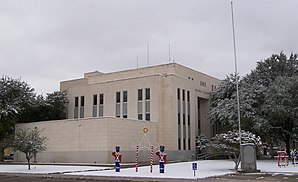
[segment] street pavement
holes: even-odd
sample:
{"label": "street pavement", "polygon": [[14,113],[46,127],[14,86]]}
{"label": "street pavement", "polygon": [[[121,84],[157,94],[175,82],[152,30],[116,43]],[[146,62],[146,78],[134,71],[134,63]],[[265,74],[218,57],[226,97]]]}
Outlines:
{"label": "street pavement", "polygon": [[230,182],[228,181],[237,182],[242,182],[246,181],[255,182],[271,182],[275,181],[292,182],[298,182],[298,174],[295,175],[291,174],[287,175],[283,174],[274,174],[258,173],[254,173],[240,174],[240,173],[210,178],[194,180],[186,179],[185,180],[181,179],[166,179],[144,178],[127,178],[111,177],[77,176],[73,176],[60,174],[50,175],[14,174],[5,174],[1,173],[0,176],[0,182],[95,182],[93,181],[102,182],[143,182],[141,181],[148,182],[206,182]]}

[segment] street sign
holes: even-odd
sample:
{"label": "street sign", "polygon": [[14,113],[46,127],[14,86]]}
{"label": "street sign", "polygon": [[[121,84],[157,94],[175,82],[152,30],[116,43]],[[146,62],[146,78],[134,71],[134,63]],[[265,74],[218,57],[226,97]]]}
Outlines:
{"label": "street sign", "polygon": [[195,172],[197,169],[197,163],[192,163],[192,168],[194,172],[194,176],[195,176]]}
{"label": "street sign", "polygon": [[197,163],[192,163],[192,168],[193,170],[197,170]]}

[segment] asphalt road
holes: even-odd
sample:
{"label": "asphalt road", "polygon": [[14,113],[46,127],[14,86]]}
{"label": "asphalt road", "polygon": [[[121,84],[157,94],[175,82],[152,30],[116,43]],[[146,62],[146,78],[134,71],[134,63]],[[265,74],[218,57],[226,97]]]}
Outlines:
{"label": "asphalt road", "polygon": [[292,175],[285,175],[277,174],[279,175],[265,174],[236,174],[210,178],[195,180],[171,179],[164,179],[142,178],[126,178],[104,177],[78,176],[72,176],[60,174],[50,175],[40,175],[18,174],[0,174],[0,182],[95,182],[93,181],[102,182],[143,182],[141,181],[148,182],[230,182],[228,181],[237,182],[242,182],[246,181],[255,182],[271,182],[275,181],[290,182],[298,182],[298,174],[296,173],[295,175],[291,174]]}

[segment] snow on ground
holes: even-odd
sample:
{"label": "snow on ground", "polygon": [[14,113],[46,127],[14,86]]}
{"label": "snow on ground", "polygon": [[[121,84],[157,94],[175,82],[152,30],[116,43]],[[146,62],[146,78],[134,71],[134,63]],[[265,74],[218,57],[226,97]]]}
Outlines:
{"label": "snow on ground", "polygon": [[81,166],[70,166],[50,165],[31,165],[31,170],[28,170],[28,165],[0,165],[0,172],[3,173],[21,173],[40,174],[44,174],[63,173],[75,172],[86,171],[91,171],[108,169],[110,168],[105,167],[101,167]]}
{"label": "snow on ground", "polygon": [[[185,179],[204,178],[229,174],[234,172],[234,163],[230,160],[204,160],[195,162],[198,164],[198,169],[195,176],[191,166],[193,162],[189,162],[166,164],[164,174],[160,174],[158,165],[153,165],[153,173],[150,173],[150,166],[140,167],[138,173],[135,172],[136,168],[131,168],[121,169],[120,173],[115,172],[114,169],[109,170],[109,167],[85,166],[72,166],[50,165],[32,165],[30,172],[27,168],[27,165],[0,165],[0,173],[28,173],[45,174],[62,173],[66,173],[66,175],[77,175],[100,176],[132,177],[159,178],[176,178]],[[257,168],[262,172],[266,172],[276,174],[294,174],[298,175],[298,164],[296,167],[289,163],[289,166],[281,168],[277,166],[277,161],[265,160],[257,161]]]}
{"label": "snow on ground", "polygon": [[165,170],[165,174],[159,173],[158,165],[153,165],[153,173],[150,173],[150,166],[140,167],[138,174],[134,168],[121,169],[120,173],[118,173],[113,170],[88,172],[72,173],[69,175],[79,175],[102,176],[106,176],[129,177],[137,177],[160,178],[181,178],[185,179],[202,178],[213,176],[223,175],[235,172],[232,170],[233,166],[233,161],[220,160],[212,161],[204,160],[206,161],[196,161],[198,165],[198,169],[196,172],[196,177],[192,169],[192,162],[176,163],[170,164],[166,164]]}
{"label": "snow on ground", "polygon": [[257,168],[262,171],[261,172],[278,173],[294,173],[298,174],[298,165],[295,166],[290,163],[290,160],[288,166],[284,167],[280,167],[277,165],[277,161],[268,160],[264,160],[262,161],[257,161]]}

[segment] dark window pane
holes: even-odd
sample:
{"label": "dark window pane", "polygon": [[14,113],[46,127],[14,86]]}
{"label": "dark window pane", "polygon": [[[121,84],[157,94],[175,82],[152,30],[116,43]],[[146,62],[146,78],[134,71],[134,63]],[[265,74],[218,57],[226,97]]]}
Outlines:
{"label": "dark window pane", "polygon": [[123,91],[123,102],[127,102],[127,91]]}
{"label": "dark window pane", "polygon": [[142,89],[138,89],[138,100],[143,100],[142,95]]}
{"label": "dark window pane", "polygon": [[146,93],[146,100],[150,100],[150,88],[146,88],[148,89],[145,89]]}
{"label": "dark window pane", "polygon": [[79,105],[79,97],[75,97],[75,107],[78,107]]}
{"label": "dark window pane", "polygon": [[187,91],[187,102],[190,102],[190,91]]}
{"label": "dark window pane", "polygon": [[84,107],[84,96],[81,96],[81,107]]}
{"label": "dark window pane", "polygon": [[120,103],[120,92],[116,92],[116,103]]}
{"label": "dark window pane", "polygon": [[185,90],[183,88],[182,93],[182,100],[185,101]]}
{"label": "dark window pane", "polygon": [[93,95],[93,105],[97,105],[97,95]]}
{"label": "dark window pane", "polygon": [[138,114],[138,120],[142,120],[142,114]]}
{"label": "dark window pane", "polygon": [[100,94],[100,104],[103,104],[104,102],[104,94]]}
{"label": "dark window pane", "polygon": [[190,127],[190,115],[188,115],[188,124]]}
{"label": "dark window pane", "polygon": [[146,121],[150,121],[150,113],[148,114],[146,114]]}
{"label": "dark window pane", "polygon": [[177,92],[177,99],[180,100],[180,89],[178,87]]}

